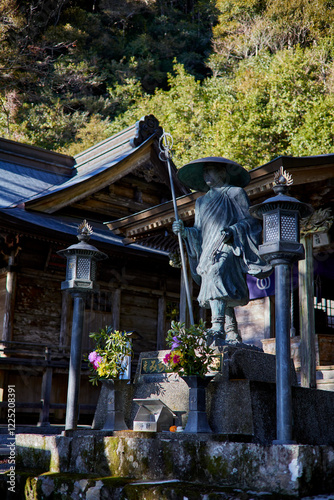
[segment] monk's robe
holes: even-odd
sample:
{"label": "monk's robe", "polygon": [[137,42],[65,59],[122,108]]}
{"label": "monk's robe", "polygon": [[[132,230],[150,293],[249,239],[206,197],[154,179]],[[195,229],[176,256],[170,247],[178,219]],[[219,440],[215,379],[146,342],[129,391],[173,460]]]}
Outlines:
{"label": "monk's robe", "polygon": [[[247,304],[249,300],[249,293],[246,281],[246,273],[260,278],[270,273],[271,267],[264,262],[259,255],[258,248],[261,241],[261,234],[262,230],[260,222],[249,214],[249,199],[243,188],[231,186],[224,186],[216,188],[212,188],[203,196],[197,199],[195,209],[195,222],[193,227],[185,229],[185,238],[191,271],[194,279],[200,286],[198,300],[201,307],[210,308],[209,300],[219,299],[226,301],[227,305],[233,307]],[[232,237],[224,243],[222,233],[226,228],[232,232]]]}

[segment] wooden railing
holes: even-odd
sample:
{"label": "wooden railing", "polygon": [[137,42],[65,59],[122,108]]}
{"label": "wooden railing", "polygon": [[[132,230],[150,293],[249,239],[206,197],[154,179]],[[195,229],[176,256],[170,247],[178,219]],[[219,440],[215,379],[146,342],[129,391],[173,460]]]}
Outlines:
{"label": "wooden railing", "polygon": [[[16,408],[40,409],[38,426],[49,426],[50,409],[66,409],[66,403],[51,403],[52,378],[54,369],[58,368],[68,372],[70,355],[70,347],[23,342],[7,341],[0,341],[0,370],[6,370],[23,368],[40,368],[42,377],[41,394],[41,402],[20,402],[16,401]],[[85,404],[79,406],[79,410],[90,410],[94,411],[96,405]],[[88,373],[88,367],[87,362],[82,361],[82,373]],[[8,401],[1,401],[0,408],[8,407]]]}

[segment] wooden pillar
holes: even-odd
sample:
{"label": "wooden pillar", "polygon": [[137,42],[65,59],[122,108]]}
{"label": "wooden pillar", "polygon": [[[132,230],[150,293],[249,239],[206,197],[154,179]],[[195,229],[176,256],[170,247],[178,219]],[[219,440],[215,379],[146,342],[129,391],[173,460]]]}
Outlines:
{"label": "wooden pillar", "polygon": [[112,293],[112,328],[115,330],[120,330],[120,319],[121,299],[121,289],[117,288],[119,289],[115,289]]}
{"label": "wooden pillar", "polygon": [[299,289],[300,311],[300,346],[301,368],[301,387],[316,388],[316,363],[315,340],[314,302],[314,287],[313,254],[313,234],[308,234],[301,239],[305,249],[305,259],[298,262],[299,274]]}
{"label": "wooden pillar", "polygon": [[[41,397],[42,407],[39,418],[38,426],[50,426],[49,418],[50,406],[51,395],[52,381],[52,377],[53,371],[51,366],[47,366],[43,375],[42,382]],[[48,365],[50,362],[50,353],[48,347],[46,347],[45,354],[45,358]]]}
{"label": "wooden pillar", "polygon": [[263,296],[263,308],[264,328],[264,339],[267,339],[271,337],[271,333],[273,328],[272,319],[271,312],[272,314],[272,305],[271,300],[269,296],[265,296],[264,298]]}
{"label": "wooden pillar", "polygon": [[3,322],[3,328],[2,341],[11,341],[13,337],[13,327],[14,315],[15,299],[17,278],[17,274],[14,268],[15,251],[11,255],[9,258],[9,262],[6,280],[6,287],[5,306]]}
{"label": "wooden pillar", "polygon": [[165,338],[167,333],[166,330],[166,298],[164,294],[163,296],[159,297],[158,302],[158,310],[157,333],[157,345],[156,349],[159,350],[165,349]]}

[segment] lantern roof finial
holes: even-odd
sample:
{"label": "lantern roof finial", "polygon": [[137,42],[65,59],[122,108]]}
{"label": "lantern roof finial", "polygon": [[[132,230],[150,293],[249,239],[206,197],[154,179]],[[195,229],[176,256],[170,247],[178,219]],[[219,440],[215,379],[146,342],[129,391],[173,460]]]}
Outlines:
{"label": "lantern roof finial", "polygon": [[273,189],[276,195],[277,194],[285,194],[293,183],[292,175],[285,171],[284,170],[282,165],[279,170],[275,172],[274,177],[274,184]]}
{"label": "lantern roof finial", "polygon": [[87,242],[89,241],[90,237],[93,232],[93,227],[88,224],[86,218],[78,227],[78,232],[77,237],[80,242],[82,241]]}

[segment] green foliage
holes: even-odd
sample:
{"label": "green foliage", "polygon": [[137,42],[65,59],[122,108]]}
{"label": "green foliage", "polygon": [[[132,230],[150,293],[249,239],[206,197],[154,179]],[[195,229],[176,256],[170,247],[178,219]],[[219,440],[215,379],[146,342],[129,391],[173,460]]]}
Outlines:
{"label": "green foliage", "polygon": [[152,113],[174,138],[174,159],[177,166],[202,156],[224,156],[241,163],[247,168],[252,168],[283,154],[311,155],[333,152],[333,116],[331,112],[334,92],[334,7],[333,2],[304,0],[196,0],[189,2],[178,0],[101,0],[97,2],[53,0],[16,1],[4,0],[0,7],[0,136],[74,155],[130,125],[143,116]]}
{"label": "green foliage", "polygon": [[109,135],[107,131],[110,123],[108,118],[104,119],[97,115],[91,115],[87,120],[79,129],[75,137],[75,141],[68,143],[64,146],[57,149],[58,152],[72,156],[74,156],[104,140],[108,138]]}
{"label": "green foliage", "polygon": [[99,332],[90,333],[90,337],[95,341],[95,350],[88,355],[89,367],[92,374],[89,379],[93,385],[97,385],[99,379],[114,379],[119,377],[124,371],[124,360],[126,356],[132,356],[132,350],[129,333],[113,330],[111,326],[107,326],[99,330]]}
{"label": "green foliage", "polygon": [[51,150],[56,144],[63,147],[70,144],[75,139],[76,133],[83,125],[86,117],[85,113],[76,112],[70,113],[66,113],[60,101],[56,101],[50,109],[49,103],[33,104],[24,104],[20,109],[18,115],[20,118],[20,127],[25,136],[26,142],[32,144]]}
{"label": "green foliage", "polygon": [[197,375],[204,377],[208,371],[215,369],[214,366],[214,350],[206,344],[206,335],[205,324],[202,319],[198,325],[192,325],[187,329],[183,323],[172,321],[171,327],[166,338],[167,345],[171,348],[171,352],[165,356],[164,361],[172,370],[182,376]]}
{"label": "green foliage", "polygon": [[307,112],[304,117],[303,123],[294,136],[291,142],[291,152],[294,156],[317,155],[332,152],[334,151],[334,95],[325,96],[323,100],[314,103]]}
{"label": "green foliage", "polygon": [[254,167],[279,155],[292,153],[291,144],[298,131],[303,125],[304,118],[315,103],[324,100],[326,88],[320,77],[321,71],[320,65],[311,56],[309,48],[302,50],[299,46],[293,49],[280,51],[273,55],[266,53],[240,63],[233,79],[230,79],[230,95],[223,103],[221,100],[216,118],[211,127],[218,144],[225,144],[225,155],[250,167]]}
{"label": "green foliage", "polygon": [[[197,157],[214,156],[223,156],[239,162],[250,169],[283,154],[293,154],[297,146],[296,139],[304,125],[304,120],[311,121],[313,108],[326,100],[327,84],[321,77],[323,67],[320,58],[312,58],[312,49],[302,49],[298,46],[293,49],[280,51],[271,56],[267,51],[254,58],[240,62],[233,78],[229,76],[207,78],[202,83],[186,72],[182,65],[175,63],[173,75],[169,75],[169,90],[157,90],[154,95],[138,95],[138,100],[132,104],[126,112],[111,123],[108,133],[112,134],[132,124],[144,114],[153,113],[173,136],[174,142],[174,162],[179,166]],[[311,136],[309,138],[308,152],[313,150]],[[331,144],[331,140],[322,139],[322,144]],[[332,121],[329,111],[326,117]],[[327,126],[322,131],[326,134]]]}
{"label": "green foliage", "polygon": [[259,55],[264,50],[268,50],[272,53],[299,45],[303,47],[313,46],[319,43],[324,36],[333,36],[334,6],[325,0],[319,0],[315,2],[311,0],[283,0],[279,2],[275,0],[236,0],[232,2],[228,0],[218,0],[217,5],[220,11],[219,20],[213,30],[214,53],[210,58],[209,64],[215,75],[224,73],[228,69],[233,68],[241,59],[245,59]]}

